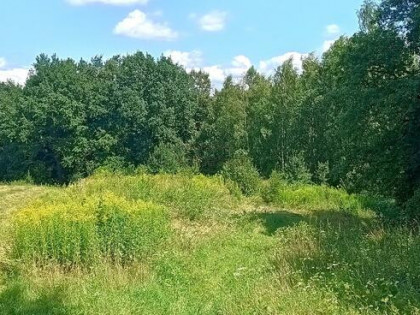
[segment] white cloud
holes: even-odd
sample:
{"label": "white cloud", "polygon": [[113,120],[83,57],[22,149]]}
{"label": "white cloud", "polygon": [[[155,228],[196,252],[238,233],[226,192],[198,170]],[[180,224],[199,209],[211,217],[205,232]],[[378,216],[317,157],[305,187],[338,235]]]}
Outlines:
{"label": "white cloud", "polygon": [[9,81],[9,80],[22,85],[25,84],[26,80],[28,77],[29,73],[29,69],[25,68],[18,68],[1,70],[3,68],[7,65],[6,59],[1,57],[0,56],[0,82],[5,82]]}
{"label": "white cloud", "polygon": [[196,50],[189,52],[185,52],[173,50],[169,50],[164,53],[164,56],[169,57],[171,58],[173,62],[178,64],[182,66],[188,71],[192,70],[193,69],[201,67],[203,60],[202,55],[203,55],[201,51],[197,50]]}
{"label": "white cloud", "polygon": [[225,70],[219,65],[215,65],[213,66],[208,66],[203,68],[202,70],[207,73],[208,73],[211,81],[214,87],[215,86],[220,87],[221,85],[224,81],[226,77]]}
{"label": "white cloud", "polygon": [[203,58],[203,53],[198,50],[187,52],[173,50],[169,50],[164,53],[164,56],[169,57],[176,63],[183,66],[188,72],[195,70],[200,70],[200,69],[209,74],[210,79],[212,82],[213,86],[219,88],[225,80],[227,76],[231,75],[236,80],[240,80],[243,76],[252,65],[252,64],[249,58],[243,55],[239,55],[233,58],[233,59],[229,65],[205,65]]}
{"label": "white cloud", "polygon": [[1,57],[0,58],[0,68],[2,68],[6,66],[6,59]]}
{"label": "white cloud", "polygon": [[299,71],[297,72],[302,72],[302,63],[303,59],[309,56],[308,54],[304,54],[296,52],[289,52],[282,55],[271,58],[271,59],[260,61],[258,70],[262,73],[266,75],[270,75],[274,74],[275,70],[285,62],[290,59],[292,59],[292,63],[294,67]]}
{"label": "white cloud", "polygon": [[326,33],[329,35],[336,35],[340,33],[340,27],[336,24],[331,24],[326,26]]}
{"label": "white cloud", "polygon": [[[217,10],[208,13],[198,19],[200,20],[198,21],[200,26],[203,30],[212,32],[219,31],[223,30],[225,27],[227,16],[227,12],[221,11],[217,11]],[[194,15],[190,15],[190,17],[194,18]]]}
{"label": "white cloud", "polygon": [[340,27],[336,24],[331,24],[326,26],[325,31],[325,35],[326,39],[323,43],[322,48],[321,46],[318,50],[318,54],[322,55],[324,53],[328,51],[331,47],[337,40],[339,37],[341,31]]}
{"label": "white cloud", "polygon": [[336,41],[337,40],[328,40],[324,41],[322,48],[322,53],[324,53],[328,51]]}
{"label": "white cloud", "polygon": [[217,88],[220,88],[222,84],[229,75],[232,76],[235,81],[239,81],[246,73],[252,64],[249,58],[243,55],[239,55],[234,57],[230,65],[226,66],[218,65],[207,66],[203,68],[203,71],[208,73],[212,82],[213,86]]}
{"label": "white cloud", "polygon": [[131,12],[125,19],[118,23],[114,29],[114,33],[118,35],[122,35],[135,38],[144,39],[171,40],[178,38],[178,33],[170,28],[166,23],[159,23],[155,22],[148,17],[145,13],[139,10],[135,10]]}
{"label": "white cloud", "polygon": [[247,71],[252,65],[252,64],[249,58],[243,55],[239,55],[234,58],[232,62],[232,65],[237,68],[245,68]]}
{"label": "white cloud", "polygon": [[14,82],[19,84],[24,85],[29,74],[29,69],[23,68],[13,68],[15,69],[4,70],[0,70],[0,82],[6,82],[10,80]]}
{"label": "white cloud", "polygon": [[235,57],[234,58],[232,62],[232,67],[228,67],[225,71],[226,76],[228,75],[232,75],[234,79],[235,78],[238,79],[245,75],[247,71],[252,65],[252,64],[249,58],[243,55],[239,55]]}
{"label": "white cloud", "polygon": [[[250,68],[252,67],[252,61],[247,56],[243,55],[235,56],[229,64],[206,64],[203,57],[203,53],[198,50],[187,52],[172,50],[168,50],[163,54],[168,57],[171,57],[174,62],[181,65],[189,72],[192,70],[198,70],[200,69],[209,74],[210,79],[214,88],[221,88],[223,83],[228,76],[232,76],[235,82],[239,82]],[[258,71],[266,76],[273,75],[276,69],[289,59],[291,59],[294,67],[301,73],[302,71],[302,60],[310,55],[296,52],[289,52],[266,60],[259,61]]]}
{"label": "white cloud", "polygon": [[73,5],[79,5],[77,6],[92,4],[96,3],[114,5],[131,5],[138,4],[143,5],[147,4],[149,0],[67,0],[67,2]]}

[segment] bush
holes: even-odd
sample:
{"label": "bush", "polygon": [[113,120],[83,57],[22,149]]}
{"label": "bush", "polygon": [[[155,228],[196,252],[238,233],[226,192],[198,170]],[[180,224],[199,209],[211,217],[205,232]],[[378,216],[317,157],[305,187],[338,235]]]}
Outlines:
{"label": "bush", "polygon": [[278,205],[278,206],[287,207],[298,209],[319,210],[332,210],[357,211],[363,208],[364,203],[364,199],[360,196],[349,194],[345,191],[341,189],[332,188],[325,186],[320,186],[304,184],[297,184],[291,185],[286,183],[281,174],[274,172],[262,192],[262,197],[264,201]]}
{"label": "bush", "polygon": [[242,192],[244,194],[248,196],[252,195],[258,192],[260,187],[260,178],[259,173],[246,153],[242,151],[235,152],[234,158],[227,162],[223,165],[222,175],[226,180],[230,180],[236,183]]}
{"label": "bush", "polygon": [[271,203],[276,201],[277,200],[279,195],[282,188],[282,187],[287,185],[283,174],[276,171],[273,171],[268,181],[266,181],[264,186],[261,192],[261,196],[264,202]]}
{"label": "bush", "polygon": [[174,174],[178,172],[183,169],[188,168],[188,162],[185,155],[186,147],[182,144],[178,144],[162,143],[155,147],[153,152],[150,156],[148,161],[148,165],[149,169],[152,173],[167,173]]}
{"label": "bush", "polygon": [[142,258],[156,250],[156,246],[167,236],[169,224],[169,218],[167,210],[163,207],[149,202],[139,201],[129,201],[123,197],[118,197],[111,193],[104,194],[80,199],[71,194],[64,196],[58,196],[55,202],[41,200],[18,213],[15,219],[15,231],[14,254],[17,258],[42,265],[49,263],[56,263],[67,266],[86,266],[104,260],[125,264]]}
{"label": "bush", "polygon": [[289,182],[294,183],[302,183],[306,184],[311,182],[311,174],[308,169],[305,162],[304,158],[302,154],[297,155],[291,157],[291,158],[286,165],[284,171],[284,176]]}
{"label": "bush", "polygon": [[328,183],[330,170],[329,168],[329,164],[328,162],[322,163],[323,162],[318,162],[318,165],[316,170],[315,177],[317,183],[322,185],[326,185]]}

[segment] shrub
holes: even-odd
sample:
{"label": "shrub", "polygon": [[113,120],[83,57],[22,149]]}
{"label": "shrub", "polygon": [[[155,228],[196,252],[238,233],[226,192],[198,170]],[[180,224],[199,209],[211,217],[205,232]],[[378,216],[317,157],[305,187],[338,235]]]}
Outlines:
{"label": "shrub", "polygon": [[356,211],[362,209],[364,202],[360,196],[349,194],[345,191],[341,189],[332,188],[325,186],[320,186],[304,184],[298,184],[290,185],[285,182],[281,174],[274,172],[262,193],[263,200],[284,207],[313,210],[333,210]]}
{"label": "shrub", "polygon": [[234,158],[225,163],[224,167],[223,165],[222,175],[226,180],[230,180],[236,183],[241,190],[243,194],[249,196],[254,194],[259,191],[260,185],[260,177],[258,172],[251,160],[248,156],[244,151],[236,151]]}
{"label": "shrub", "polygon": [[311,181],[311,174],[308,169],[305,162],[304,158],[302,154],[298,154],[300,155],[295,155],[291,157],[291,158],[286,165],[284,171],[284,175],[287,180],[292,183],[310,183]]}
{"label": "shrub", "polygon": [[41,265],[51,262],[66,266],[83,265],[90,265],[103,259],[118,263],[125,264],[142,258],[156,250],[156,246],[165,238],[168,232],[169,217],[165,208],[149,202],[139,201],[130,201],[110,193],[79,199],[70,194],[66,196],[59,196],[56,202],[41,200],[18,213],[15,219],[15,233],[14,256],[28,262],[32,261]]}
{"label": "shrub", "polygon": [[276,171],[273,171],[268,181],[266,181],[261,193],[262,198],[264,202],[271,203],[276,201],[283,186],[287,185],[283,174]]}
{"label": "shrub", "polygon": [[329,168],[329,164],[328,162],[322,163],[323,162],[318,162],[318,165],[316,170],[315,177],[317,183],[322,185],[326,185],[328,183],[330,170]]}
{"label": "shrub", "polygon": [[174,174],[183,169],[188,168],[188,163],[185,154],[186,149],[184,144],[178,144],[162,143],[155,147],[153,152],[150,156],[148,161],[148,165],[149,169],[152,173],[167,173]]}

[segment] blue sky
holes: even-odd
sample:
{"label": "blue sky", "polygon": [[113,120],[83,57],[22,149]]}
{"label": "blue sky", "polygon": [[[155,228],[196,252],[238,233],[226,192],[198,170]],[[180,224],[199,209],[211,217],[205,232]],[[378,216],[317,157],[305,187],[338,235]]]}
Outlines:
{"label": "blue sky", "polygon": [[0,2],[0,82],[9,78],[22,83],[31,65],[39,53],[56,54],[61,58],[88,59],[95,55],[102,55],[107,58],[116,54],[132,53],[138,50],[148,52],[157,57],[163,54],[172,56],[173,60],[189,69],[202,68],[209,72],[214,83],[219,83],[229,74],[240,76],[252,63],[262,72],[270,74],[273,69],[290,57],[294,59],[295,66],[299,68],[301,57],[310,52],[315,52],[320,56],[339,35],[352,35],[358,28],[356,13],[363,0],[336,1],[332,0],[263,0],[259,1],[231,0],[47,0],[40,1],[14,0]]}

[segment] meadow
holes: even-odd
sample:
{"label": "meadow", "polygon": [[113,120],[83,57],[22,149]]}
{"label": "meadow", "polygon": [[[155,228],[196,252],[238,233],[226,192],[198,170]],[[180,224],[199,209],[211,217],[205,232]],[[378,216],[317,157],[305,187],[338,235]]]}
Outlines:
{"label": "meadow", "polygon": [[386,217],[397,208],[392,200],[370,196],[349,194],[341,189],[305,184],[289,184],[273,179],[261,182],[257,191],[245,197],[235,185],[219,176],[209,177],[191,174],[165,175],[134,174],[128,175],[102,172],[63,188],[22,184],[0,185],[0,314],[420,314],[420,236],[418,230],[408,226],[389,222]]}

